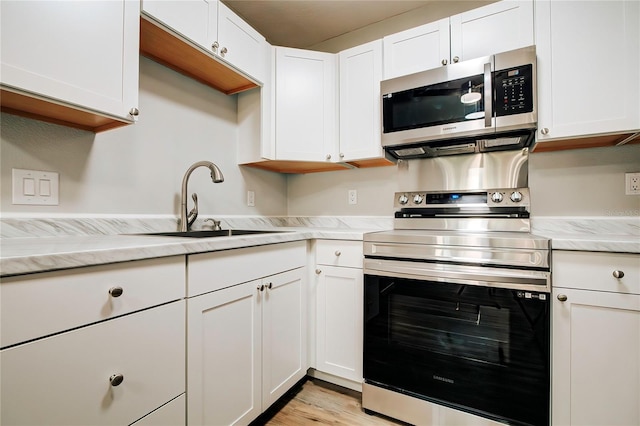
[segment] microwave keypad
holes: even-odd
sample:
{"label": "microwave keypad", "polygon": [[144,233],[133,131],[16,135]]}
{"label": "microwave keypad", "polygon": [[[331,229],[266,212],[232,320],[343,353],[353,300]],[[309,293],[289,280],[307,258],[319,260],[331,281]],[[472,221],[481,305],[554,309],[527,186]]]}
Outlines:
{"label": "microwave keypad", "polygon": [[524,66],[496,71],[494,78],[496,94],[495,102],[496,116],[504,116],[529,112],[533,111],[533,104],[532,65],[530,64]]}

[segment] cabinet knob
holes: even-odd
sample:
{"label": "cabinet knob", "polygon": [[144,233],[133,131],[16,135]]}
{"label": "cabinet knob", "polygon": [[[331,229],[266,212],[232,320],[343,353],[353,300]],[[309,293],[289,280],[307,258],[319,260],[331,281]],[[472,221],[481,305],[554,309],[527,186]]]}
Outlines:
{"label": "cabinet knob", "polygon": [[447,59],[443,59],[441,62],[443,66],[446,65],[447,65],[448,61]]}
{"label": "cabinet knob", "polygon": [[563,294],[559,294],[557,297],[558,300],[562,302],[564,302],[568,300],[567,296]]}
{"label": "cabinet knob", "polygon": [[258,287],[257,285],[257,290],[260,291],[264,291],[264,287],[266,286],[263,285],[259,285]]}
{"label": "cabinet knob", "polygon": [[220,52],[220,54],[223,58],[228,52],[228,49],[225,47],[223,47]]}
{"label": "cabinet knob", "polygon": [[322,270],[320,269],[316,269],[315,272],[318,276],[319,275],[322,273]]}
{"label": "cabinet knob", "polygon": [[134,117],[138,117],[139,115],[139,110],[138,108],[132,107],[129,112],[130,115]]}
{"label": "cabinet knob", "polygon": [[219,44],[216,40],[212,45],[212,47],[211,47],[213,52],[216,53],[217,53],[217,49],[219,48]]}
{"label": "cabinet knob", "polygon": [[549,129],[547,128],[543,128],[540,130],[542,135],[548,135],[549,133]]}
{"label": "cabinet knob", "polygon": [[459,62],[460,58],[457,56],[453,57],[453,58],[452,62],[457,63]]}
{"label": "cabinet knob", "polygon": [[123,382],[124,378],[123,374],[117,373],[119,374],[113,374],[109,379],[111,386],[115,387],[120,385]]}
{"label": "cabinet knob", "polygon": [[117,286],[109,289],[109,293],[112,297],[116,298],[121,296],[123,293],[123,288],[119,286]]}
{"label": "cabinet knob", "polygon": [[618,279],[623,278],[625,274],[624,273],[624,272],[620,270],[616,270],[614,271],[613,272],[613,276]]}
{"label": "cabinet knob", "polygon": [[344,156],[344,153],[341,153],[339,154],[340,158],[344,158],[345,154]]}
{"label": "cabinet knob", "polygon": [[273,283],[271,282],[269,282],[267,286],[268,289],[272,289],[273,287]]}
{"label": "cabinet knob", "polygon": [[330,160],[331,158],[331,154],[327,154],[326,157],[327,160]]}
{"label": "cabinet knob", "polygon": [[335,256],[339,256],[337,257],[341,256],[341,251],[337,250],[335,252]]}

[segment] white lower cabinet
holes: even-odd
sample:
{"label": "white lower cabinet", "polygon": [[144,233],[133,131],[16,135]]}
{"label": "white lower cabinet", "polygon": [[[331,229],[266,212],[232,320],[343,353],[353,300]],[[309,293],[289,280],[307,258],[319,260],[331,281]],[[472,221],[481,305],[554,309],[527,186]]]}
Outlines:
{"label": "white lower cabinet", "polygon": [[552,401],[552,425],[640,425],[640,254],[625,254],[554,251],[553,267],[554,275]]}
{"label": "white lower cabinet", "polygon": [[[184,341],[185,335],[185,301],[177,301],[168,304],[5,349],[0,352],[2,412],[0,421],[4,425],[122,425],[130,424],[184,393],[185,369]],[[184,413],[177,424],[185,424]]]}
{"label": "white lower cabinet", "polygon": [[316,370],[361,384],[363,379],[363,281],[362,258],[362,243],[355,241],[342,241],[320,240],[316,242],[316,275],[317,279],[316,332]]}
{"label": "white lower cabinet", "polygon": [[[306,297],[305,280],[306,242],[291,243],[191,256],[195,262],[189,262],[189,282],[191,287],[205,290],[204,281],[217,290],[189,298],[187,302],[187,357],[188,361],[187,386],[187,416],[189,425],[247,425],[307,374],[306,344]],[[233,285],[218,285],[232,275],[256,278]],[[241,266],[244,271],[231,274],[232,270]]]}

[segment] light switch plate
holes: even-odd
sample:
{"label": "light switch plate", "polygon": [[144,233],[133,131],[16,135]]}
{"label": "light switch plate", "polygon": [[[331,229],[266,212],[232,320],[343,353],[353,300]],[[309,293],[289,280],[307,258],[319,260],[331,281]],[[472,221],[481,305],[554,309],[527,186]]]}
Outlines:
{"label": "light switch plate", "polygon": [[12,169],[12,204],[19,205],[59,205],[59,174],[56,172],[19,169]]}

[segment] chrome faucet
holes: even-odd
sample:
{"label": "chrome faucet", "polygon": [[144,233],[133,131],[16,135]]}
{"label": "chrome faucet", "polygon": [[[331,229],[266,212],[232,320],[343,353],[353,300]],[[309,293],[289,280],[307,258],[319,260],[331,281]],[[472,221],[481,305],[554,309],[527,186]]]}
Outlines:
{"label": "chrome faucet", "polygon": [[182,184],[181,195],[180,218],[180,232],[187,232],[198,216],[198,209],[197,194],[193,192],[192,197],[194,204],[192,211],[187,211],[187,191],[188,181],[191,174],[196,168],[203,166],[209,168],[211,172],[211,178],[214,183],[219,183],[224,181],[223,175],[219,168],[214,163],[207,161],[199,161],[190,166],[187,170],[183,178]]}

